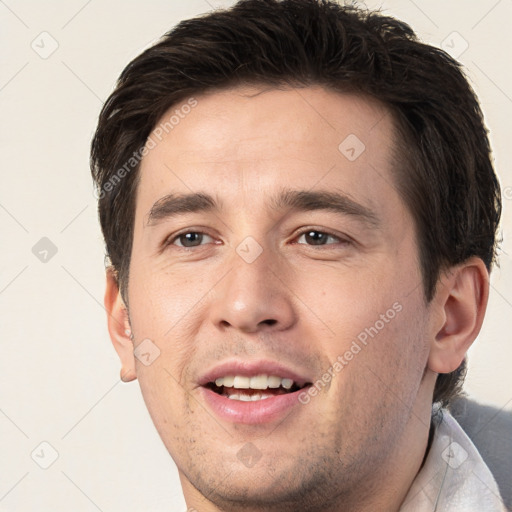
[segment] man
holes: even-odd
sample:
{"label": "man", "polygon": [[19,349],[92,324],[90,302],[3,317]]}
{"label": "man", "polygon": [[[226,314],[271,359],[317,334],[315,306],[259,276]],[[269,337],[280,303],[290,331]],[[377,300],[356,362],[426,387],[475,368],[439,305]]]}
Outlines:
{"label": "man", "polygon": [[324,0],[245,0],[230,9],[183,22],[127,66],[102,112],[92,146],[92,172],[98,188],[100,218],[110,260],[105,299],[110,334],[122,364],[121,376],[126,382],[137,378],[153,422],[178,468],[187,506],[196,511],[417,511],[504,510],[495,481],[471,441],[446,409],[461,387],[467,351],[480,330],[486,307],[501,207],[498,183],[490,160],[488,140],[478,103],[456,62],[440,50],[418,42],[407,24]]}

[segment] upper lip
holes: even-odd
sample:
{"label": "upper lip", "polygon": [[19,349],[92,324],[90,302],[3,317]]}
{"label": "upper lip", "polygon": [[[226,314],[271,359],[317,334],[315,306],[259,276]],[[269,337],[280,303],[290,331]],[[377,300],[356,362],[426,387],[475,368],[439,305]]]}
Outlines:
{"label": "upper lip", "polygon": [[251,377],[261,375],[276,376],[293,380],[301,388],[306,384],[311,382],[310,378],[299,371],[289,368],[282,364],[275,361],[267,360],[248,361],[246,360],[227,360],[216,365],[208,370],[200,376],[198,383],[201,387],[209,383],[214,382],[218,378],[228,376],[244,376]]}

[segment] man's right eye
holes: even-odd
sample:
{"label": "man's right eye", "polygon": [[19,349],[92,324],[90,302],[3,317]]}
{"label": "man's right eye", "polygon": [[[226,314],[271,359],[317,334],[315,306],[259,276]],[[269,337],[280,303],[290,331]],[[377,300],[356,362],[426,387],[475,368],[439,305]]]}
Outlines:
{"label": "man's right eye", "polygon": [[182,233],[178,235],[168,242],[168,245],[175,245],[186,248],[200,246],[206,243],[210,243],[214,242],[213,238],[205,233],[190,231],[191,232]]}

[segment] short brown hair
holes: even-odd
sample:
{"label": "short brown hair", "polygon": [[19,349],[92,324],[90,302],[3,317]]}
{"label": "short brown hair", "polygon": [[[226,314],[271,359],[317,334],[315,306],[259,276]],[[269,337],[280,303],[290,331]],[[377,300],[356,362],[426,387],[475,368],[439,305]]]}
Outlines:
{"label": "short brown hair", "polygon": [[[475,256],[482,258],[489,271],[495,258],[497,229],[501,213],[501,199],[499,185],[491,162],[488,138],[479,104],[458,63],[441,50],[420,42],[407,24],[390,17],[325,0],[241,0],[233,7],[181,22],[157,43],[128,64],[101,112],[91,151],[91,169],[99,194],[99,216],[111,264],[117,273],[121,292],[126,299],[133,234],[136,191],[140,158],[150,132],[168,109],[191,96],[218,89],[254,84],[301,87],[319,85],[334,91],[359,93],[377,99],[388,107],[395,121],[396,184],[399,192],[414,218],[426,301],[431,301],[441,271]],[[438,377],[433,400],[446,404],[463,381],[464,365],[458,371]]]}

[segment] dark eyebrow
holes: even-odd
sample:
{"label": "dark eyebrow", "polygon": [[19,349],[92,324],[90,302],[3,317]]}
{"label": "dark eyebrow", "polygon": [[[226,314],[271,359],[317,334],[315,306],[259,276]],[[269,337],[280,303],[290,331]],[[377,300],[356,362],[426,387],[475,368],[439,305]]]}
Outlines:
{"label": "dark eyebrow", "polygon": [[[303,211],[328,210],[343,214],[357,217],[371,227],[378,228],[379,220],[376,214],[367,207],[360,204],[344,194],[336,192],[318,191],[284,190],[270,201],[270,207],[277,210],[294,209]],[[154,203],[148,215],[147,226],[154,225],[165,219],[185,213],[194,213],[218,210],[218,205],[212,196],[204,193],[193,193],[189,194],[169,194],[161,198]]]}
{"label": "dark eyebrow", "polygon": [[154,203],[148,215],[147,226],[155,225],[160,221],[178,215],[185,213],[190,213],[211,211],[219,208],[212,196],[202,193],[192,193],[190,194],[169,194],[161,198]]}
{"label": "dark eyebrow", "polygon": [[350,216],[354,216],[361,220],[370,227],[377,228],[380,224],[379,219],[375,212],[369,208],[357,202],[346,195],[338,192],[318,191],[283,190],[279,195],[273,198],[270,204],[272,208],[279,210],[289,208],[304,211],[326,210]]}

